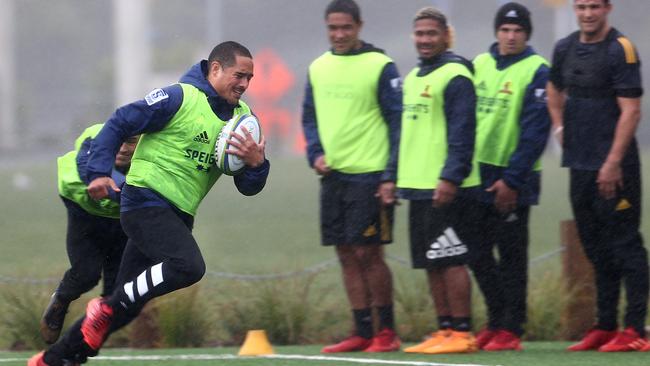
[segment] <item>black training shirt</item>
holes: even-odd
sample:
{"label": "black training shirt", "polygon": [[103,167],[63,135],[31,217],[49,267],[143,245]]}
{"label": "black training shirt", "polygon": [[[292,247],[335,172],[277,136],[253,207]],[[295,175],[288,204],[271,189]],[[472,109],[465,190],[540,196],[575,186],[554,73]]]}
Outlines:
{"label": "black training shirt", "polygon": [[[578,31],[557,42],[554,51],[550,79],[557,89],[567,91],[567,96],[563,119],[564,125],[563,166],[584,170],[599,170],[611,149],[617,124],[620,114],[620,109],[617,102],[617,97],[638,98],[643,94],[638,54],[631,42],[618,31],[612,27],[605,40],[595,43],[580,43]],[[638,163],[638,149],[635,139],[630,145],[621,164],[626,165]]]}

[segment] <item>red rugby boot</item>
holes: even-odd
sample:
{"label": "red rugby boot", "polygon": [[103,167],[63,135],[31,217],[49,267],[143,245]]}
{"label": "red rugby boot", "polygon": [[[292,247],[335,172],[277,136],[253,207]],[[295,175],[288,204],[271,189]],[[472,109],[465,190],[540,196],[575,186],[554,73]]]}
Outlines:
{"label": "red rugby boot", "polygon": [[321,351],[321,353],[332,353],[351,352],[355,352],[362,351],[368,347],[371,343],[371,339],[364,338],[360,336],[356,335],[352,335],[338,343],[331,345],[325,346]]}
{"label": "red rugby boot", "polygon": [[476,335],[476,342],[478,349],[482,349],[497,335],[497,331],[486,328],[479,331]]}
{"label": "red rugby boot", "polygon": [[638,351],[643,352],[650,351],[650,343],[645,337],[641,337],[632,327],[629,327],[616,335],[612,340],[598,348],[598,351],[603,352],[623,352]]}
{"label": "red rugby boot", "polygon": [[595,328],[591,328],[585,335],[581,341],[567,348],[568,351],[581,351],[596,350],[613,339],[617,335],[618,331],[608,331]]}
{"label": "red rugby boot", "polygon": [[400,350],[401,342],[394,330],[389,328],[385,328],[382,330],[372,338],[371,343],[368,347],[363,350],[363,352],[394,352]]}
{"label": "red rugby boot", "polygon": [[519,336],[512,332],[507,330],[498,330],[495,336],[491,339],[489,343],[485,345],[482,349],[486,351],[499,351],[514,350],[518,351],[522,350],[521,344],[521,340]]}
{"label": "red rugby boot", "polygon": [[103,302],[101,298],[93,298],[88,304],[86,310],[86,316],[81,325],[81,334],[82,332],[84,342],[92,349],[96,351],[99,350],[108,333],[113,316],[113,309],[107,304]]}

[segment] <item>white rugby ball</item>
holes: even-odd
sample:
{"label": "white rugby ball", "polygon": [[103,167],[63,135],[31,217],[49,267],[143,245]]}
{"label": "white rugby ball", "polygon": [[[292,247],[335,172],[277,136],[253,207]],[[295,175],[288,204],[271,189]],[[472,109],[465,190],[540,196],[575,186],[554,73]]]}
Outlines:
{"label": "white rugby ball", "polygon": [[237,175],[243,172],[245,168],[245,163],[236,155],[227,153],[226,150],[238,150],[235,146],[231,146],[228,140],[232,139],[229,132],[233,131],[243,137],[246,137],[242,129],[246,129],[258,144],[261,140],[262,133],[260,123],[255,116],[248,114],[234,115],[221,130],[218,136],[215,147],[215,164],[224,174],[232,176]]}

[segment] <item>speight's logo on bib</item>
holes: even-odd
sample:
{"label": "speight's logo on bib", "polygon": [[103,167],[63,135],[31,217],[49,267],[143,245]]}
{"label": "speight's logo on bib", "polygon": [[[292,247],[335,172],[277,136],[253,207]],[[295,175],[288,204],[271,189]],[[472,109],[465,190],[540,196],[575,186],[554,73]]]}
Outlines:
{"label": "speight's logo on bib", "polygon": [[437,259],[456,256],[464,254],[468,252],[467,246],[459,239],[452,227],[448,227],[443,233],[444,234],[440,236],[430,245],[430,249],[426,253],[427,260]]}

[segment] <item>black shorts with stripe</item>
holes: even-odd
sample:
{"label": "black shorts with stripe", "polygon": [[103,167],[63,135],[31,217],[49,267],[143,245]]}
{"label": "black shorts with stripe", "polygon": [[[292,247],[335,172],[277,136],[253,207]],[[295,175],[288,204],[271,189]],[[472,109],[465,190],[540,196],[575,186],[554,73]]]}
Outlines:
{"label": "black shorts with stripe", "polygon": [[320,205],[321,239],[322,245],[328,246],[333,245],[378,245],[392,243],[393,207],[382,207],[379,200],[375,195],[378,187],[377,183],[358,182],[342,180],[335,176],[330,175],[321,178]]}
{"label": "black shorts with stripe", "polygon": [[476,221],[480,219],[480,215],[473,208],[473,201],[458,195],[451,204],[441,208],[434,208],[431,200],[412,200],[409,204],[409,229],[411,256],[413,268],[433,269],[466,264],[469,258],[469,251],[480,238],[479,226]]}

